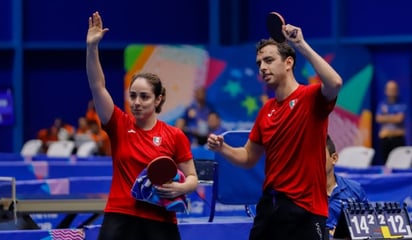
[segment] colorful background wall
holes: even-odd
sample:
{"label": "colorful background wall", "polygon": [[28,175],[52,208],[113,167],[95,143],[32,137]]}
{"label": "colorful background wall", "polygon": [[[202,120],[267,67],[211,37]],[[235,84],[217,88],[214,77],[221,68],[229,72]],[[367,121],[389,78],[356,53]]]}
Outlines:
{"label": "colorful background wall", "polygon": [[[168,45],[146,45],[132,44],[125,49],[125,68],[127,72],[125,79],[125,98],[131,77],[136,71],[143,71],[156,72],[163,80],[168,90],[166,104],[160,117],[171,124],[184,113],[184,109],[192,102],[194,90],[200,85],[207,87],[207,97],[211,105],[219,114],[222,118],[224,127],[230,130],[250,129],[259,109],[262,105],[261,96],[265,94],[273,95],[265,89],[265,84],[259,79],[257,69],[253,64],[255,57],[254,44],[245,44],[232,47],[203,47]],[[342,74],[344,85],[338,100],[336,109],[331,116],[329,132],[335,140],[338,151],[346,146],[357,145],[372,146],[372,136],[373,114],[371,103],[371,85],[374,67],[369,54],[365,48],[359,47],[343,47],[337,48],[320,44],[313,46],[321,55]],[[320,81],[316,73],[309,63],[302,57],[298,55],[298,61],[296,67],[296,77],[301,84],[310,84]]]}

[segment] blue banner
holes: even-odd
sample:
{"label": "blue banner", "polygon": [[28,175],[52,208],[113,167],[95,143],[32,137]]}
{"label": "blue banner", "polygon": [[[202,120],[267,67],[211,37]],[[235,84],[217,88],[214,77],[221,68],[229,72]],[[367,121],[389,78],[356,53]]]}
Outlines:
{"label": "blue banner", "polygon": [[12,93],[10,89],[6,89],[8,90],[1,90],[0,93],[0,126],[10,125],[14,124],[14,119],[13,102],[13,98]]}

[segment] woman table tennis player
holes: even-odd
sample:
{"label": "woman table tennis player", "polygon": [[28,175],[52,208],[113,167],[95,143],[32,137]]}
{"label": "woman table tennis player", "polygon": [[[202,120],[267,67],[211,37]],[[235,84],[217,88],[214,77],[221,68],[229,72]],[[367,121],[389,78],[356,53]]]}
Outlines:
{"label": "woman table tennis player", "polygon": [[159,194],[163,197],[172,198],[188,193],[196,189],[198,181],[191,152],[189,141],[182,131],[157,119],[157,115],[160,111],[165,101],[165,89],[157,75],[148,73],[139,73],[133,77],[128,90],[128,99],[132,115],[125,112],[115,105],[111,96],[105,86],[105,77],[100,63],[98,45],[108,29],[103,27],[102,19],[97,11],[89,19],[89,26],[87,36],[87,52],[86,65],[88,80],[96,110],[101,121],[103,129],[108,133],[111,141],[113,165],[113,177],[103,220],[98,239],[136,239],[159,240],[163,239],[172,240],[180,239],[175,211],[168,211],[164,208],[134,199],[131,195],[131,188],[136,178],[152,159],[162,155],[170,156],[176,161],[179,170],[185,175],[185,183],[171,182],[158,187]]}

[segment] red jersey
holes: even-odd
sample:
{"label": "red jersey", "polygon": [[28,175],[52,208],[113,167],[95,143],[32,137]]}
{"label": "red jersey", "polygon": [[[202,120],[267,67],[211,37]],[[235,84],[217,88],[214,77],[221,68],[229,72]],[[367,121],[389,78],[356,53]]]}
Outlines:
{"label": "red jersey", "polygon": [[314,214],[328,217],[328,202],[326,190],[326,166],[325,151],[328,122],[328,116],[335,106],[336,100],[328,102],[321,92],[321,84],[314,84],[306,86],[301,85],[287,98],[279,102],[274,99],[270,99],[259,112],[249,137],[251,141],[264,146],[266,155],[265,164],[265,178],[263,189],[272,189],[284,193],[299,206]]}
{"label": "red jersey", "polygon": [[124,112],[115,106],[113,114],[107,124],[103,127],[109,136],[112,150],[113,172],[112,181],[105,212],[113,212],[127,214],[154,220],[177,223],[176,214],[161,207],[134,199],[131,194],[131,190],[136,178],[151,160],[162,155],[171,156],[178,164],[193,159],[189,141],[182,131],[159,120],[151,130],[142,130],[136,126],[134,117]]}

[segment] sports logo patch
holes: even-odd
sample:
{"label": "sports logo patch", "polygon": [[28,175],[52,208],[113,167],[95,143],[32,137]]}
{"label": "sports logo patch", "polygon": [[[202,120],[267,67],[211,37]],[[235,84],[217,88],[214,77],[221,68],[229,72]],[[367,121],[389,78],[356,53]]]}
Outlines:
{"label": "sports logo patch", "polygon": [[156,146],[160,146],[162,139],[161,137],[153,137],[153,142]]}
{"label": "sports logo patch", "polygon": [[297,99],[294,99],[290,101],[289,104],[290,109],[293,109],[297,102]]}

